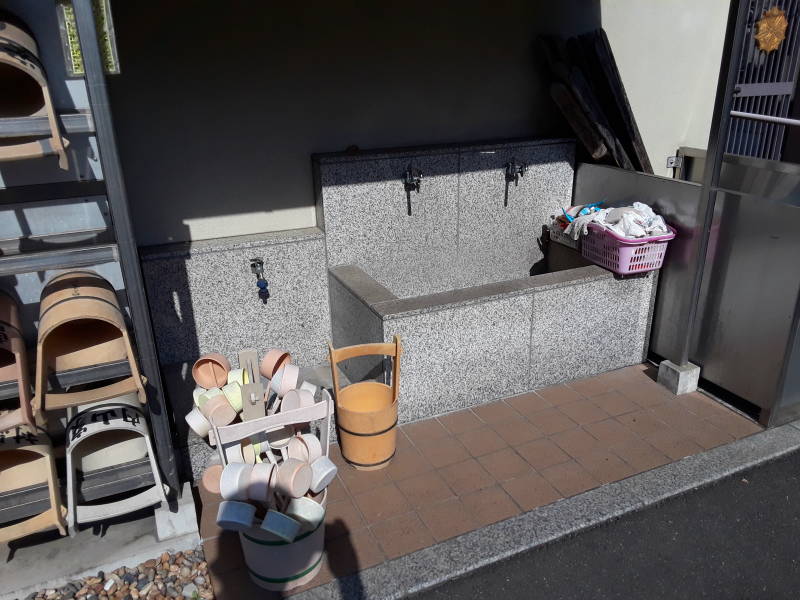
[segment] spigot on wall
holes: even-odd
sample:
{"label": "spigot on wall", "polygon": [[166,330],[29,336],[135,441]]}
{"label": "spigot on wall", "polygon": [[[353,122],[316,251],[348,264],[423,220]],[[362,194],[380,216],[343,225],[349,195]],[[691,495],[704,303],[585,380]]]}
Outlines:
{"label": "spigot on wall", "polygon": [[421,185],[422,173],[419,169],[413,168],[412,164],[409,164],[403,175],[403,183],[407,198],[407,213],[410,217],[412,214],[411,197],[411,192],[414,191],[419,194]]}
{"label": "spigot on wall", "polygon": [[504,206],[508,207],[508,192],[510,183],[513,182],[516,188],[520,178],[524,176],[527,170],[527,165],[516,162],[516,158],[512,157],[511,161],[505,164],[505,185]]}
{"label": "spigot on wall", "polygon": [[258,295],[264,304],[266,304],[271,295],[268,286],[268,282],[264,277],[264,266],[263,259],[259,258],[253,258],[250,262],[250,266],[251,272],[255,274],[257,278]]}

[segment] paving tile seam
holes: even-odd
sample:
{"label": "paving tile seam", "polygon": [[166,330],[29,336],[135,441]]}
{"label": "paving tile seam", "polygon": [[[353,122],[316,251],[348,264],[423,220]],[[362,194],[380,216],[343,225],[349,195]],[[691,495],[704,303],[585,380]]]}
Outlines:
{"label": "paving tile seam", "polygon": [[[360,597],[394,599],[422,591],[515,555],[613,521],[627,514],[631,514],[704,487],[753,467],[771,462],[800,449],[800,420],[790,424],[764,431],[625,479],[598,487],[583,493],[462,535],[296,595],[297,600],[332,598],[349,598],[348,590],[360,592]],[[656,490],[648,494],[648,483],[653,483]]]}

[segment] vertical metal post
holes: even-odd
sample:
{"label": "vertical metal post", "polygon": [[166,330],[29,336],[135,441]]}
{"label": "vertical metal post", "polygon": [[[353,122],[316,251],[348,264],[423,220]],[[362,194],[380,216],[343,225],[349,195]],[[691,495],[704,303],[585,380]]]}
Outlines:
{"label": "vertical metal post", "polygon": [[175,495],[180,488],[171,432],[148,306],[127,199],[122,169],[117,150],[101,55],[97,38],[92,0],[72,0],[83,59],[89,99],[96,130],[96,134],[114,232],[119,251],[119,259],[129,305],[141,370],[147,378],[148,405],[158,458],[164,481]]}
{"label": "vertical metal post", "polygon": [[683,365],[688,364],[700,296],[710,232],[713,219],[722,158],[725,151],[733,100],[733,94],[739,62],[745,36],[745,25],[751,0],[731,0],[719,79],[707,150],[707,157],[697,213],[703,211],[702,226],[698,242],[695,271],[685,325],[685,335],[682,341],[678,364]]}

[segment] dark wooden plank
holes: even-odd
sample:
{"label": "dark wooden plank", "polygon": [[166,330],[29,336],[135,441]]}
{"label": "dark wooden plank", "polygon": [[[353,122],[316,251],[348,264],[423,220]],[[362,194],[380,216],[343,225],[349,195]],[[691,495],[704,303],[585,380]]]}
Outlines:
{"label": "dark wooden plank", "polygon": [[653,169],[632,110],[609,41],[603,28],[579,36],[580,51],[575,50],[575,45],[568,43],[568,53],[573,59],[585,61],[584,72],[588,75],[591,84],[624,148],[631,158],[637,170],[648,173],[653,173]]}
{"label": "dark wooden plank", "polygon": [[[570,65],[565,42],[559,36],[549,35],[544,35],[537,38],[537,50],[546,63],[553,77],[560,82],[565,84],[579,109],[605,146],[608,153],[614,164],[622,168],[633,169],[632,164],[621,144],[617,138],[591,88],[580,69]],[[580,135],[576,130],[576,135]]]}
{"label": "dark wooden plank", "polygon": [[557,82],[550,85],[550,94],[577,136],[593,159],[599,161],[608,155],[608,150],[599,133],[587,117],[565,84]]}
{"label": "dark wooden plank", "polygon": [[590,121],[595,125],[611,155],[618,166],[625,169],[635,170],[633,165],[624,149],[616,136],[592,90],[580,69],[574,67],[570,69],[569,86],[576,100]]}

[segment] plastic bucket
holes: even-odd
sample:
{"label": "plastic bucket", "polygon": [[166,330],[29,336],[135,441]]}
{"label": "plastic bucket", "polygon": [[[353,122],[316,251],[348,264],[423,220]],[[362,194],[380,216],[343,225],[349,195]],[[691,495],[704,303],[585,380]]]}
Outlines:
{"label": "plastic bucket", "polygon": [[396,449],[397,403],[393,398],[393,389],[383,383],[368,381],[349,385],[339,391],[336,406],[336,414],[341,452],[346,461],[359,470],[376,470],[386,467],[394,456]]}

